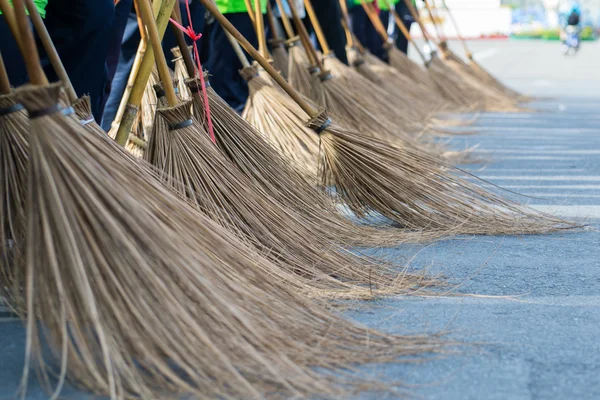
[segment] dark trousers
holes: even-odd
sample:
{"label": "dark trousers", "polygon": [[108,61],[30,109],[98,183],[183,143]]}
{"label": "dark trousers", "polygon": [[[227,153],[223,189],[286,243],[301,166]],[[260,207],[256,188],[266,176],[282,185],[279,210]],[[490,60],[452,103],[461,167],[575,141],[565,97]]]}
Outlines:
{"label": "dark trousers", "polygon": [[0,15],[0,51],[12,86],[17,87],[27,82],[28,78],[25,64],[15,40],[5,20],[4,15]]}
{"label": "dark trousers", "polygon": [[[338,59],[346,64],[348,64],[346,53],[346,39],[344,31],[341,24],[339,22],[342,17],[340,6],[338,0],[319,0],[312,2],[315,13],[323,31],[326,40],[330,48],[335,54]],[[313,31],[312,26],[308,17],[305,19],[308,30]]]}
{"label": "dark trousers", "polygon": [[382,38],[376,30],[368,17],[362,6],[355,6],[350,9],[350,13],[352,18],[352,29],[358,41],[374,55],[387,62],[388,59],[387,52],[384,47],[384,42]]}
{"label": "dark trousers", "polygon": [[[408,8],[405,3],[401,0],[396,4],[395,8],[396,12],[402,19],[408,31],[410,32],[411,26],[415,21],[412,17]],[[408,47],[409,43],[405,36],[397,29],[396,30],[397,32],[395,41],[396,45],[400,50],[406,54],[408,53]]]}
{"label": "dark trousers", "polygon": [[[97,121],[100,121],[108,83],[108,72],[106,61],[109,45],[109,40],[115,17],[115,9],[113,0],[55,0],[48,2],[45,24],[56,47],[75,90],[79,96],[90,95],[93,114]],[[44,69],[50,81],[58,81],[57,77],[51,66],[47,65]]]}
{"label": "dark trousers", "polygon": [[[140,40],[137,18],[135,13],[129,12],[122,37],[122,41],[119,50],[119,56],[115,71],[114,77],[111,83],[111,90],[107,100],[102,119],[101,125],[103,129],[108,131],[115,117],[127,84],[139,44]],[[202,32],[204,25],[204,13],[205,9],[201,3],[195,1],[190,4],[190,12],[192,15],[192,23],[196,32]],[[163,50],[171,68],[173,68],[172,59],[170,49],[176,46],[176,42],[170,26],[168,27],[162,44]],[[188,21],[187,12],[184,4],[181,4],[183,22],[184,27],[188,25]],[[203,39],[197,43],[200,51],[202,45]],[[190,40],[186,37],[187,44],[192,44]]]}
{"label": "dark trousers", "polygon": [[[212,88],[233,108],[238,111],[242,110],[247,100],[249,93],[246,81],[240,76],[239,71],[243,67],[226,36],[225,31],[220,24],[214,23],[210,32],[209,53],[208,61],[206,66],[213,74],[210,79]],[[257,47],[258,41],[251,21],[247,13],[237,13],[225,14],[226,18],[231,22],[254,47]]]}

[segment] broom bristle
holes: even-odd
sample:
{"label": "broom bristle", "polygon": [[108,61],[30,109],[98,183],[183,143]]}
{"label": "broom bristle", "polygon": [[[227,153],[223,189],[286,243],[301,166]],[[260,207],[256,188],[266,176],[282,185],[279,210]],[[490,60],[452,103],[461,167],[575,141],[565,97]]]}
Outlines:
{"label": "broom bristle", "polygon": [[[352,363],[395,361],[439,346],[425,337],[397,337],[358,327],[323,310],[320,306],[298,295],[278,278],[271,264],[197,212],[136,166],[136,162],[102,137],[84,131],[77,122],[56,112],[31,120],[26,277],[27,321],[26,363],[23,384],[26,389],[29,366],[35,356],[45,382],[49,382],[49,373],[57,374],[56,395],[66,380],[112,398],[215,397],[344,397],[351,388],[389,389],[386,384],[346,376]],[[17,90],[17,98],[31,112],[50,109],[58,102],[58,85],[43,87],[25,87]],[[43,351],[41,343],[47,343],[53,352]]]}
{"label": "broom bristle", "polygon": [[304,48],[298,43],[288,48],[289,55],[288,68],[288,82],[301,94],[308,98],[313,98],[313,81],[317,78],[310,72],[311,66],[307,58]]}
{"label": "broom bristle", "polygon": [[486,110],[490,111],[505,112],[511,112],[524,111],[517,106],[518,100],[510,97],[503,92],[496,89],[495,87],[479,77],[472,69],[461,61],[457,61],[457,59],[450,56],[444,58],[444,63],[462,79],[478,91]]}
{"label": "broom bristle", "polygon": [[[304,178],[304,174],[292,167],[293,163],[263,139],[264,135],[242,118],[222,99],[209,86],[207,89],[213,123],[218,146],[241,171],[267,193],[281,203],[305,216],[307,223],[311,224],[311,229],[327,237],[332,241],[345,246],[388,246],[399,242],[428,240],[433,238],[418,232],[406,233],[384,227],[376,228],[357,224],[342,216],[336,209],[328,196],[316,190],[313,185]],[[204,101],[200,91],[200,83],[198,79],[188,81],[193,95],[194,115],[204,115]],[[266,83],[261,86],[266,90],[268,85],[270,93],[281,91]],[[269,108],[269,112],[280,109],[274,102],[274,108]],[[294,110],[291,106],[289,110]]]}
{"label": "broom bristle", "polygon": [[[249,86],[249,96],[243,112],[242,117],[252,124],[280,153],[288,157],[305,176],[309,182],[316,184],[319,149],[318,137],[300,122],[296,124],[297,120],[289,114],[294,112],[289,109],[282,107],[277,109],[277,112],[264,112],[276,104],[265,95],[266,91],[262,89],[264,85],[273,85],[262,76],[258,79],[251,75],[257,70],[250,68],[248,73],[247,69],[241,71]],[[278,129],[274,127],[289,125],[290,129]],[[281,91],[273,86],[273,91]]]}
{"label": "broom bristle", "polygon": [[[389,269],[389,265],[364,257],[355,256],[338,247],[325,235],[309,228],[312,224],[308,222],[305,216],[273,199],[268,193],[260,189],[221,153],[198,123],[194,122],[188,126],[170,131],[157,124],[153,134],[159,147],[152,149],[154,159],[148,161],[169,175],[166,183],[188,197],[194,205],[250,243],[257,243],[260,250],[281,268],[309,279],[306,286],[315,288],[328,297],[367,298],[387,293],[412,292],[421,280],[427,284],[432,282],[421,276],[404,276],[400,278]],[[190,104],[181,104],[177,106],[160,109],[159,113],[170,127],[191,120]],[[337,281],[328,277],[335,276]]]}
{"label": "broom bristle", "polygon": [[[432,158],[409,147],[397,147],[376,139],[368,138],[333,123],[321,137],[323,169],[321,175],[321,181],[326,188],[335,188],[335,195],[344,200],[345,204],[357,215],[364,215],[373,212],[377,212],[402,226],[410,228],[422,228],[468,234],[537,234],[576,226],[569,222],[517,205],[470,182],[459,176],[460,170],[447,166]],[[324,111],[308,123],[311,128],[317,130],[331,122]]]}
{"label": "broom bristle", "polygon": [[22,291],[21,287],[24,271],[22,251],[25,245],[25,210],[28,154],[29,150],[29,121],[25,110],[22,105],[17,102],[13,94],[0,95],[0,175],[2,179],[2,197],[0,203],[0,250],[1,254],[0,275],[0,303],[3,298],[14,310],[21,314],[23,310]]}
{"label": "broom bristle", "polygon": [[285,45],[285,41],[281,39],[270,39],[269,42],[271,45],[271,54],[273,61],[274,66],[287,81],[288,76],[289,60]]}
{"label": "broom bristle", "polygon": [[388,49],[389,64],[401,73],[407,75],[412,81],[425,86],[431,86],[431,78],[423,68],[414,62],[404,53],[394,46],[392,44]]}
{"label": "broom bristle", "polygon": [[191,94],[185,82],[190,77],[184,61],[180,51],[179,47],[174,47],[171,51],[174,57],[174,78],[178,83],[177,87],[179,96],[182,100],[186,101],[191,99]]}

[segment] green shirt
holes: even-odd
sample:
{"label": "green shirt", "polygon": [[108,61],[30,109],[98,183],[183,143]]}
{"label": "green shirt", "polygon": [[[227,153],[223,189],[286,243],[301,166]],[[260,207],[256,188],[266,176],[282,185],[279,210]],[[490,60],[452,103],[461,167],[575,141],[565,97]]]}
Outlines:
{"label": "green shirt", "polygon": [[388,11],[388,6],[386,5],[390,4],[392,6],[403,0],[378,0],[378,5],[380,9],[384,11]]}
{"label": "green shirt", "polygon": [[[246,5],[244,0],[216,0],[216,4],[220,12],[224,14],[244,12],[244,14],[247,10]],[[266,8],[267,0],[260,0],[262,13],[266,13]],[[250,0],[251,4],[254,4],[254,0]]]}
{"label": "green shirt", "polygon": [[[49,0],[34,0],[34,3],[38,12],[42,18],[45,18],[46,14],[45,8],[46,8],[48,1]],[[12,0],[9,0],[10,5],[12,5]],[[0,16],[2,14],[1,10],[0,12]],[[27,14],[29,14],[28,11]]]}
{"label": "green shirt", "polygon": [[[357,6],[355,5],[361,5],[363,2],[363,0],[352,0],[353,4],[353,5]],[[373,3],[373,0],[364,0],[364,3]]]}

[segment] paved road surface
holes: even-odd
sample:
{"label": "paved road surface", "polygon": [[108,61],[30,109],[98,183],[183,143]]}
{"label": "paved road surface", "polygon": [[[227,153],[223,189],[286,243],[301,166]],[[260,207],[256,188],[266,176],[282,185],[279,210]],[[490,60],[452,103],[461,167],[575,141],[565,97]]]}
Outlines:
{"label": "paved road surface", "polygon": [[[538,237],[459,238],[422,248],[414,265],[433,265],[433,270],[442,271],[457,281],[467,280],[458,292],[504,297],[397,298],[371,303],[347,312],[349,316],[374,327],[400,333],[449,330],[456,339],[475,344],[463,353],[419,365],[387,366],[373,370],[410,383],[415,394],[425,398],[451,400],[482,399],[599,399],[600,392],[600,233],[593,231]],[[471,46],[482,64],[515,87],[530,94],[559,97],[536,104],[546,112],[538,114],[483,114],[475,125],[484,133],[475,137],[457,137],[456,148],[479,142],[494,163],[468,167],[479,175],[512,190],[534,197],[521,199],[533,206],[573,218],[585,218],[597,228],[600,214],[600,45],[585,43],[578,57],[564,58],[556,43],[485,41],[475,41]],[[0,311],[0,399],[13,398],[22,366],[23,330],[18,323],[4,319]],[[46,398],[35,381],[30,388],[30,399]],[[89,398],[84,394],[68,391],[65,398],[76,399]]]}

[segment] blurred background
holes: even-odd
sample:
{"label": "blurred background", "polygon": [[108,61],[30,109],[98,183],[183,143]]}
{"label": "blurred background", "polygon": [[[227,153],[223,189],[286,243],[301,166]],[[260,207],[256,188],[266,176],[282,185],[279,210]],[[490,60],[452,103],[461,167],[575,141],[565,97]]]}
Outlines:
{"label": "blurred background", "polygon": [[[560,39],[560,28],[574,4],[580,6],[582,17],[582,39],[588,41],[596,40],[599,32],[600,22],[600,0],[581,0],[577,1],[567,0],[445,0],[446,4],[452,11],[461,29],[460,33],[465,37],[470,39],[481,38],[506,38],[536,40],[556,41]],[[447,36],[451,38],[458,36],[443,7],[443,1],[436,0],[437,22],[442,25]],[[411,32],[416,37],[421,36],[418,27],[414,26]],[[426,11],[420,15],[427,15]]]}

